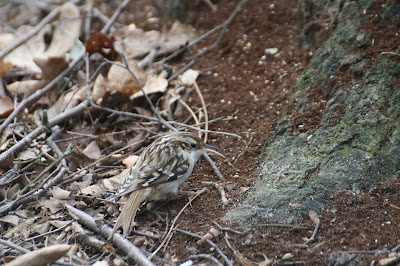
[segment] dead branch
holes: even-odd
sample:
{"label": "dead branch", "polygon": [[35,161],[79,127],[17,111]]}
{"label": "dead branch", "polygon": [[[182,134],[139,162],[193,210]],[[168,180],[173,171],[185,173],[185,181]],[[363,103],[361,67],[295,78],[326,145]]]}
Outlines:
{"label": "dead branch", "polygon": [[214,171],[217,176],[217,178],[221,180],[222,179],[224,179],[223,175],[221,173],[218,168],[215,164],[214,162],[208,154],[203,154],[203,156],[211,166],[212,167]]}
{"label": "dead branch", "polygon": [[213,224],[217,226],[219,229],[219,230],[223,231],[230,232],[240,235],[244,235],[248,233],[250,231],[248,230],[247,230],[243,232],[238,231],[228,227],[223,227],[220,225],[215,221],[213,221]]}
{"label": "dead branch", "polygon": [[[232,262],[230,261],[226,255],[222,252],[220,248],[218,248],[216,244],[210,240],[208,238],[206,241],[210,246],[214,248],[214,249],[223,259],[228,266],[233,266]],[[201,239],[203,237],[199,235],[182,229],[176,228],[175,227],[175,231],[178,232],[182,233],[197,239]]]}
{"label": "dead branch", "polygon": [[273,227],[285,227],[295,229],[302,229],[306,230],[309,228],[295,225],[285,224],[276,224],[270,223],[272,224],[259,224],[260,226]]}
{"label": "dead branch", "polygon": [[[42,125],[37,128],[9,149],[0,155],[0,164],[5,162],[21,151],[27,146],[31,144],[33,140],[48,130],[52,127],[61,123],[68,119],[78,115],[82,113],[90,106],[90,102],[86,99],[85,101],[73,108],[57,116],[50,121],[49,122],[48,126]],[[21,102],[20,106],[23,104]],[[7,119],[6,121],[3,123],[6,123]]]}
{"label": "dead branch", "polygon": [[183,67],[178,71],[169,77],[167,81],[170,82],[176,78],[181,74],[190,68],[195,62],[195,60],[191,60],[190,62]]}
{"label": "dead branch", "polygon": [[129,3],[132,0],[126,0],[120,4],[108,22],[103,28],[101,31],[103,33],[107,33],[110,29],[111,27],[122,12],[122,10],[126,8],[126,7]]}
{"label": "dead branch", "polygon": [[[95,219],[86,213],[75,208],[69,204],[65,204],[71,215],[73,217],[78,220],[79,223],[89,228],[89,229],[97,234],[100,234],[103,238],[107,239],[111,236],[112,230],[109,226],[103,224],[98,226],[96,223]],[[127,239],[122,237],[119,233],[115,233],[112,238],[112,242],[120,249],[131,259],[140,265],[154,265],[142,252]]]}
{"label": "dead branch", "polygon": [[150,260],[154,255],[156,255],[159,250],[163,247],[166,242],[170,240],[173,234],[173,232],[175,224],[180,216],[183,212],[198,196],[207,191],[206,187],[205,189],[204,187],[203,189],[198,192],[197,192],[195,196],[189,199],[189,200],[175,217],[172,222],[169,230],[167,234],[164,238],[162,242],[159,246],[149,257]]}
{"label": "dead branch", "polygon": [[11,52],[23,44],[34,36],[49,23],[56,17],[62,8],[62,6],[59,6],[49,13],[32,31],[21,38],[12,45],[5,49],[0,52],[0,60],[2,59]]}
{"label": "dead branch", "polygon": [[253,264],[249,262],[248,262],[246,258],[237,250],[231,245],[229,240],[228,239],[228,234],[226,231],[225,234],[224,238],[227,245],[231,250],[236,258],[240,263],[241,265],[250,266]]}
{"label": "dead branch", "polygon": [[229,200],[227,199],[225,191],[223,186],[220,184],[213,182],[209,182],[205,181],[201,183],[211,186],[212,186],[217,189],[221,196],[221,200],[223,205],[223,207],[225,207],[229,204]]}
{"label": "dead branch", "polygon": [[31,251],[29,250],[24,248],[11,242],[7,240],[3,239],[0,238],[0,244],[7,246],[11,248],[19,251],[23,253],[27,253]]}

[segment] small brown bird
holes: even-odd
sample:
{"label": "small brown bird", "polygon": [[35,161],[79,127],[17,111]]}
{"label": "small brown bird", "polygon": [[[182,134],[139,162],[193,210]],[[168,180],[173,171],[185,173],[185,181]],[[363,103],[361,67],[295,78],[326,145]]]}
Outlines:
{"label": "small brown bird", "polygon": [[135,163],[121,174],[127,175],[124,183],[121,186],[116,196],[127,196],[128,198],[113,229],[111,238],[118,228],[122,226],[124,238],[128,235],[134,226],[134,220],[138,209],[141,203],[146,200],[152,201],[165,200],[174,195],[178,194],[179,186],[188,179],[192,172],[195,164],[201,155],[208,152],[216,154],[225,157],[216,151],[207,147],[204,143],[201,138],[191,133],[185,132],[175,132],[163,135],[157,139],[143,151]]}

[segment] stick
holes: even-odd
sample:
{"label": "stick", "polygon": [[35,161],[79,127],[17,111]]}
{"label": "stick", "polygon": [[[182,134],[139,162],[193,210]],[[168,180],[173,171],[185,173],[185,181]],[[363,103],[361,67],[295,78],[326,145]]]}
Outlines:
{"label": "stick", "polygon": [[107,33],[110,29],[112,25],[113,25],[115,21],[122,12],[123,9],[129,4],[130,0],[126,0],[120,4],[117,9],[112,16],[108,22],[103,28],[101,31],[103,33]]}
{"label": "stick", "polygon": [[[14,156],[19,152],[23,150],[24,148],[32,143],[32,141],[50,128],[65,121],[66,120],[80,114],[88,108],[90,104],[88,100],[85,101],[73,108],[57,116],[50,121],[48,126],[42,125],[37,128],[13,146],[6,151],[0,154],[0,165],[6,161]],[[23,104],[21,103],[18,108]],[[6,121],[3,123],[6,123],[7,119]]]}
{"label": "stick", "polygon": [[213,256],[209,254],[198,254],[196,255],[190,255],[190,259],[195,259],[199,260],[204,259],[210,260],[214,264],[218,266],[223,266],[225,265],[220,262]]}
{"label": "stick", "polygon": [[[108,226],[104,224],[97,226],[95,219],[86,213],[75,208],[69,204],[65,204],[65,205],[71,214],[72,217],[78,220],[79,223],[89,228],[89,229],[97,234],[99,234],[107,240],[111,235],[112,229]],[[126,254],[130,258],[140,265],[154,265],[141,251],[128,240],[122,237],[119,233],[115,233],[112,239],[112,242]]]}
{"label": "stick", "polygon": [[221,196],[221,200],[223,204],[223,208],[224,207],[229,204],[229,202],[226,196],[226,194],[223,186],[220,184],[213,182],[208,182],[204,181],[206,182],[202,182],[203,184],[210,185],[217,189]]}
{"label": "stick", "polygon": [[[215,243],[208,239],[205,241],[216,250],[219,255],[223,258],[227,266],[233,266],[232,262],[231,262],[225,254],[219,249]],[[200,239],[203,237],[201,236],[193,233],[182,229],[176,228],[175,231],[178,232],[188,235],[194,238]]]}

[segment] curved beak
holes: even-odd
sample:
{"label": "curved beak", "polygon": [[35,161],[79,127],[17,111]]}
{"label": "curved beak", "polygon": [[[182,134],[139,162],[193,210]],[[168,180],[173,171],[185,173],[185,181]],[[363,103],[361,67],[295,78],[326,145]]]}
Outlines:
{"label": "curved beak", "polygon": [[212,154],[214,154],[222,157],[225,158],[224,154],[223,156],[223,151],[220,149],[211,145],[207,144],[206,144],[204,149],[203,147],[203,151],[211,155]]}

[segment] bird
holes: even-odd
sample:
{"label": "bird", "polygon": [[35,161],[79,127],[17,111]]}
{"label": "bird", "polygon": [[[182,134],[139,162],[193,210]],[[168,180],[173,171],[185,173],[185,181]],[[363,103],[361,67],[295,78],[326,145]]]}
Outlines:
{"label": "bird", "polygon": [[124,196],[128,198],[125,205],[122,210],[112,231],[110,239],[121,226],[123,230],[123,237],[126,237],[130,232],[135,224],[135,216],[142,202],[146,201],[156,201],[165,200],[178,194],[180,185],[189,179],[192,172],[197,161],[202,154],[215,154],[224,157],[226,157],[210,145],[206,145],[201,138],[194,134],[189,132],[179,132],[167,133],[158,138],[143,151],[133,165],[121,173],[125,179],[115,196],[117,198]]}

